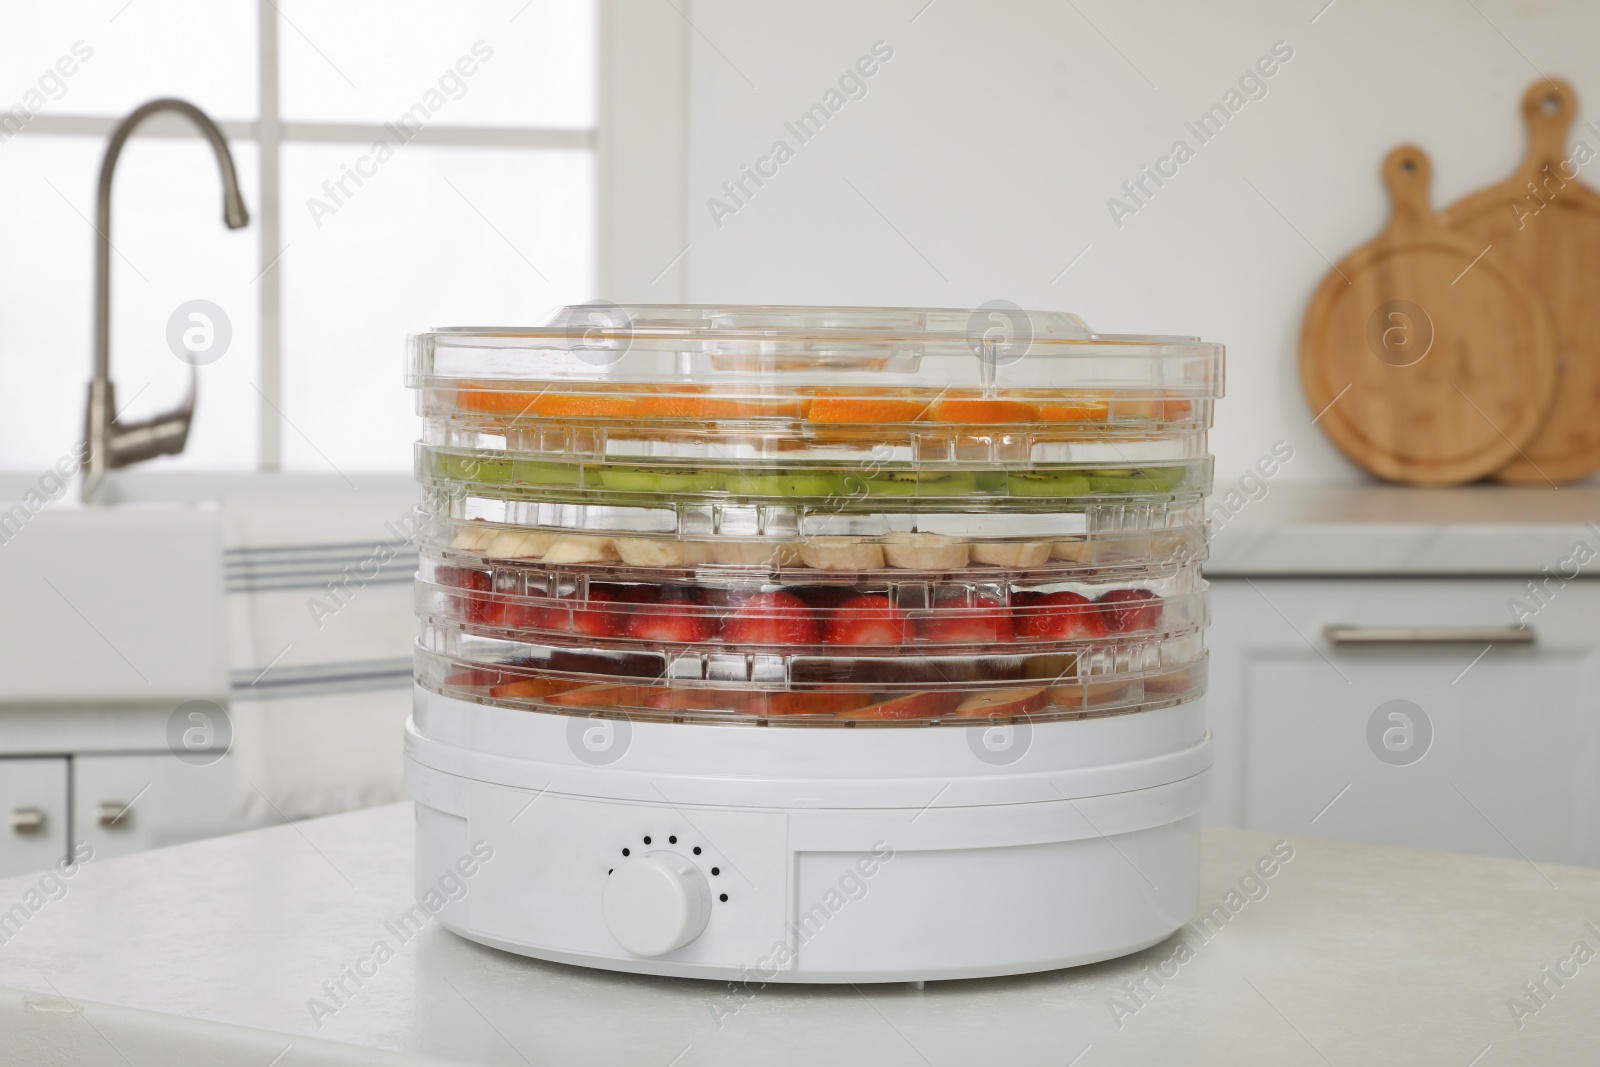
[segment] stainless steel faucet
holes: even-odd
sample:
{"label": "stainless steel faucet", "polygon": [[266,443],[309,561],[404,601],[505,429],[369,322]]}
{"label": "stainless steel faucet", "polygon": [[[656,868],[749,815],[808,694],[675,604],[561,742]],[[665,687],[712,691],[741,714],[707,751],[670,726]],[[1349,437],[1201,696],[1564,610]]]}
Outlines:
{"label": "stainless steel faucet", "polygon": [[97,191],[94,365],[94,375],[89,386],[85,438],[88,446],[81,499],[92,503],[106,472],[163,455],[183,452],[194,413],[198,372],[192,365],[187,399],[173,411],[134,423],[119,422],[116,415],[115,392],[110,376],[110,266],[111,192],[113,175],[125,142],[140,123],[157,112],[173,111],[191,120],[210,143],[217,157],[222,177],[225,225],[234,230],[248,225],[248,213],[239,190],[234,162],[223,134],[212,120],[192,104],[179,99],[165,98],[147,102],[128,115],[111,134],[100,171]]}

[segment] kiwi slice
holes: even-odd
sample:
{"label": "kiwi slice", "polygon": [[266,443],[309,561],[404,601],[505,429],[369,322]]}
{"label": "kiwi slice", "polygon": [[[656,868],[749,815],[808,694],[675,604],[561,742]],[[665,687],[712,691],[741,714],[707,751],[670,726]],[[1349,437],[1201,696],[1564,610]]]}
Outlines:
{"label": "kiwi slice", "polygon": [[1168,492],[1183,481],[1183,468],[1142,468],[1138,469],[1101,470],[1088,472],[1091,489],[1095,492],[1126,494],[1147,494]]}
{"label": "kiwi slice", "polygon": [[787,497],[826,497],[838,495],[846,491],[846,476],[838,472],[823,470],[790,469],[774,471],[740,472],[729,474],[726,487],[731,493],[748,496]]}
{"label": "kiwi slice", "polygon": [[719,472],[698,468],[644,467],[613,465],[605,465],[595,468],[601,487],[619,492],[650,493],[689,493],[714,491],[722,488],[724,478]]}
{"label": "kiwi slice", "polygon": [[508,458],[440,453],[435,453],[435,470],[442,477],[457,481],[491,484],[503,484],[512,480],[512,463]]}
{"label": "kiwi slice", "polygon": [[937,497],[970,495],[978,491],[978,476],[972,471],[907,471],[884,471],[862,480],[868,493],[874,495]]}
{"label": "kiwi slice", "polygon": [[1008,488],[1012,496],[1043,497],[1066,497],[1083,495],[1091,491],[1091,479],[1082,472],[1074,470],[1037,470],[1033,471],[1013,471],[1008,473]]}
{"label": "kiwi slice", "polygon": [[527,461],[518,460],[511,463],[511,479],[519,484],[545,486],[560,486],[577,487],[580,481],[580,468],[574,464]]}

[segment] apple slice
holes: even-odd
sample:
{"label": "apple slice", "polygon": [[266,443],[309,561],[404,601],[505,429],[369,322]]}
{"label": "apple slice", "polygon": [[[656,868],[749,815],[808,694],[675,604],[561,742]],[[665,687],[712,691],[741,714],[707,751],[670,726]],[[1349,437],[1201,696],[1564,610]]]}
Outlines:
{"label": "apple slice", "polygon": [[871,694],[864,692],[759,692],[745,693],[738,699],[734,709],[741,713],[764,716],[805,714],[834,715],[865,707],[872,702]]}
{"label": "apple slice", "polygon": [[986,690],[967,694],[956,709],[955,714],[962,716],[993,718],[1005,718],[1026,715],[1040,710],[1049,703],[1049,690],[1041,687]]}
{"label": "apple slice", "polygon": [[546,697],[543,702],[551,705],[565,707],[633,707],[639,704],[641,696],[641,687],[633,685],[598,684],[594,685],[583,685]]}
{"label": "apple slice", "polygon": [[881,701],[856,710],[837,713],[840,718],[882,720],[904,720],[933,718],[954,712],[962,701],[962,694],[958,691],[934,691],[909,693]]}
{"label": "apple slice", "polygon": [[490,690],[490,696],[497,698],[541,699],[579,688],[583,684],[571,681],[545,678],[525,678],[493,686]]}

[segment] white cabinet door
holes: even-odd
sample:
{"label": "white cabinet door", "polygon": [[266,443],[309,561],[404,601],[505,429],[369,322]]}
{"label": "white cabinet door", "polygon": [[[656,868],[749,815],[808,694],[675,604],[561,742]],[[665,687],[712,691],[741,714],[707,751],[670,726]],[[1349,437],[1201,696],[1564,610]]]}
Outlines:
{"label": "white cabinet door", "polygon": [[73,799],[77,838],[92,844],[96,858],[107,858],[230,832],[240,827],[230,819],[232,760],[225,758],[204,767],[189,764],[168,753],[154,754],[76,756],[73,761]]}
{"label": "white cabinet door", "polygon": [[68,809],[68,761],[65,757],[33,758],[0,758],[0,852],[0,878],[44,869],[67,857],[69,828]]}
{"label": "white cabinet door", "polygon": [[1416,642],[1371,647],[1336,643],[1323,632],[1328,625],[1402,629],[1505,629],[1513,623],[1507,600],[1526,597],[1525,582],[1511,579],[1233,579],[1214,582],[1210,719],[1218,744],[1217,790],[1209,817],[1218,822],[1262,830],[1600,866],[1600,582],[1572,583],[1558,590],[1530,622],[1537,639],[1532,645]]}

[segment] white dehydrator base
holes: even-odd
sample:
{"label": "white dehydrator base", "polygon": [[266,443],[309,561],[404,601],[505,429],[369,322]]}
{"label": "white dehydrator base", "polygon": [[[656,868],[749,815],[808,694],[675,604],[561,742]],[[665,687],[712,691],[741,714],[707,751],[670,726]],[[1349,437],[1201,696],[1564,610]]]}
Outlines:
{"label": "white dehydrator base", "polygon": [[[495,948],[556,962],[631,972],[754,983],[886,982],[1000,976],[1085,964],[1126,954],[1164,940],[1187,920],[1197,902],[1198,811],[1206,798],[1211,755],[1202,702],[1099,719],[1004,727],[802,728],[626,722],[512,710],[447,698],[418,688],[407,738],[407,782],[417,805],[417,892],[421,905],[455,933]],[[623,864],[674,868],[693,905],[683,915],[681,894],[606,893],[611,873]],[[685,932],[689,942],[653,957],[629,953],[612,931],[617,922]]]}

